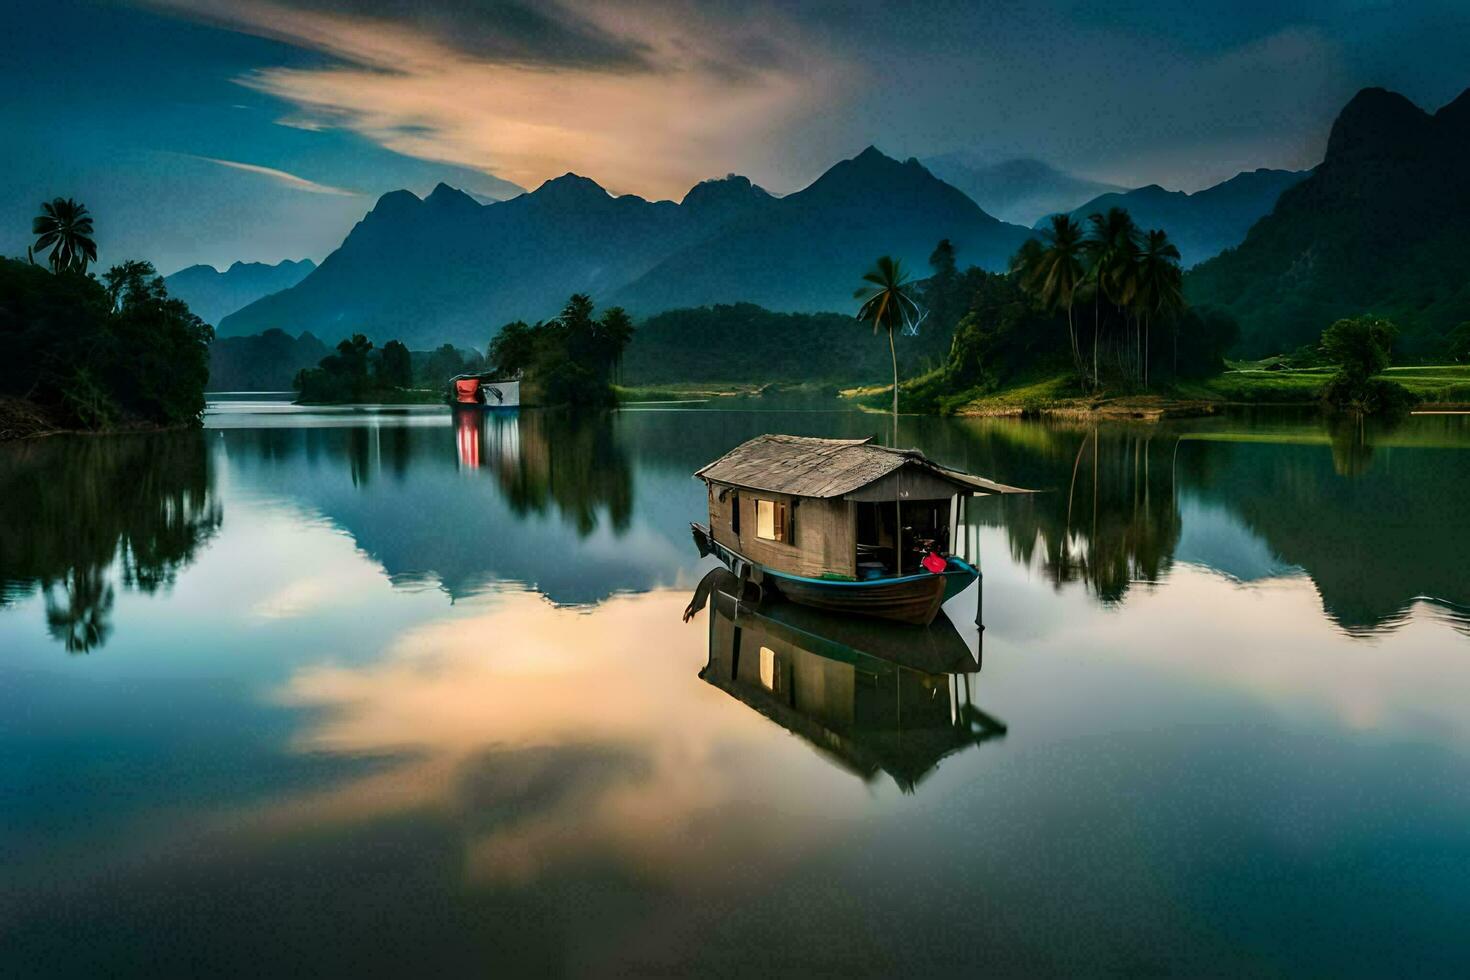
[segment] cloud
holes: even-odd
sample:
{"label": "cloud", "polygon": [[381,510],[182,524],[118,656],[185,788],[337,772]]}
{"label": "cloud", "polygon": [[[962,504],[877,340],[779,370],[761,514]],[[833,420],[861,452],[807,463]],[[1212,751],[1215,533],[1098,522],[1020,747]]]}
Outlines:
{"label": "cloud", "polygon": [[311,193],[346,196],[358,196],[356,191],[318,183],[278,169],[240,162],[202,156],[194,156],[193,158],[222,166],[263,176],[290,188]]}
{"label": "cloud", "polygon": [[821,112],[844,69],[820,47],[781,29],[780,15],[731,19],[718,12],[706,15],[692,7],[604,4],[575,17],[558,6],[493,3],[461,16],[442,3],[420,5],[412,16],[389,21],[385,6],[365,0],[314,0],[291,9],[274,3],[209,0],[162,0],[161,5],[182,15],[291,44],[330,57],[326,65],[264,67],[238,78],[240,84],[294,106],[282,122],[298,128],[335,128],[353,132],[397,153],[472,168],[530,187],[570,170],[592,175],[615,190],[678,198],[699,180],[777,151],[769,136],[780,127]]}
{"label": "cloud", "polygon": [[422,0],[410,5],[393,0],[296,0],[288,5],[262,0],[146,0],[150,5],[186,14],[192,18],[293,43],[301,39],[299,32],[303,24],[354,23],[373,26],[379,31],[406,31],[430,40],[461,55],[499,63],[565,68],[647,71],[652,48],[644,41],[619,30],[615,23],[600,23],[592,14],[572,10],[556,0],[481,0],[470,5],[456,0]]}

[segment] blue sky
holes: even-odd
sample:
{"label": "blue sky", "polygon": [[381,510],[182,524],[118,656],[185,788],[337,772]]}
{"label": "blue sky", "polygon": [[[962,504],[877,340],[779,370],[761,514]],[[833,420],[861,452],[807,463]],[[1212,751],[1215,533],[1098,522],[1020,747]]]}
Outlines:
{"label": "blue sky", "polygon": [[55,195],[76,196],[94,211],[103,261],[144,256],[166,272],[193,263],[325,256],[381,193],[402,186],[423,194],[440,180],[488,197],[574,170],[616,191],[677,198],[697,179],[737,171],[778,192],[792,191],[870,142],[903,157],[967,148],[986,156],[1031,155],[1107,181],[1195,189],[1255,166],[1305,167],[1318,161],[1333,114],[1360,87],[1383,84],[1433,110],[1470,85],[1470,4],[1433,0],[1397,4],[1320,0],[1294,4],[1044,0],[1028,3],[725,2],[721,0],[610,0],[588,5],[528,0],[278,0],[58,0],[36,5],[7,0],[6,32],[0,37],[1,143],[0,253],[23,254],[36,204]]}

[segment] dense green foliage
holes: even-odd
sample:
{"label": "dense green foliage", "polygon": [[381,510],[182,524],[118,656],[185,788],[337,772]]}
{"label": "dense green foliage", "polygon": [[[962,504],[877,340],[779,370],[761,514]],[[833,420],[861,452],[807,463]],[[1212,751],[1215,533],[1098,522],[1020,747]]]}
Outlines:
{"label": "dense green foliage", "polygon": [[936,251],[936,274],[925,283],[924,300],[930,309],[963,309],[963,315],[953,327],[948,357],[942,367],[908,383],[906,398],[915,410],[949,410],[991,393],[1046,378],[1071,377],[1075,387],[1064,393],[1047,386],[1048,398],[1098,389],[1105,383],[1135,388],[1218,372],[1224,366],[1223,355],[1235,338],[1234,322],[1218,314],[1190,310],[1182,303],[1178,252],[1163,231],[1140,232],[1123,210],[1089,216],[1086,230],[1065,214],[1054,217],[1039,239],[1028,240],[1013,259],[1011,274],[990,274],[973,268],[962,274],[941,274],[942,253]]}
{"label": "dense green foliage", "polygon": [[1470,320],[1458,325],[1447,337],[1446,352],[1449,358],[1457,363],[1470,363]]}
{"label": "dense green foliage", "polygon": [[1391,381],[1378,377],[1390,364],[1390,350],[1399,330],[1391,321],[1372,315],[1337,320],[1322,333],[1322,347],[1328,358],[1339,366],[1324,390],[1324,398],[1333,406],[1364,412],[1374,412],[1399,408],[1413,400],[1407,390]]}
{"label": "dense green foliage", "polygon": [[321,358],[317,366],[300,370],[291,383],[298,392],[298,404],[393,403],[431,401],[444,397],[446,383],[456,375],[481,372],[485,363],[477,352],[460,350],[447,343],[432,351],[411,351],[400,341],[390,340],[379,349],[361,333],[338,342],[335,352]]}
{"label": "dense green foliage", "polygon": [[608,308],[598,320],[591,299],[583,294],[573,294],[557,318],[530,326],[520,320],[503,326],[489,345],[487,359],[495,372],[506,377],[521,376],[534,387],[542,404],[589,406],[614,404],[615,398],[610,384],[635,331],[630,317],[619,307]]}
{"label": "dense green foliage", "polygon": [[197,423],[202,416],[208,369],[208,345],[213,332],[180,301],[169,297],[162,281],[147,262],[128,262],[114,267],[104,275],[105,284],[75,271],[54,272],[26,262],[0,258],[0,346],[6,353],[0,360],[0,397],[31,405],[43,423],[31,427],[89,428]]}
{"label": "dense green foliage", "polygon": [[1470,317],[1470,240],[1463,231],[1470,219],[1470,183],[1463,154],[1470,143],[1470,91],[1430,116],[1397,94],[1373,88],[1359,93],[1344,109],[1333,126],[1324,161],[1305,181],[1283,192],[1273,212],[1258,221],[1241,245],[1193,269],[1186,284],[1190,302],[1223,308],[1242,324],[1240,354],[1251,358],[1293,349],[1316,338],[1323,325],[1367,311],[1393,319],[1402,329],[1400,347],[1411,357],[1447,357],[1451,331]]}
{"label": "dense green foliage", "polygon": [[290,389],[299,373],[318,364],[330,352],[324,343],[309,332],[294,338],[280,330],[273,329],[256,336],[217,338],[210,344],[209,389],[215,391],[284,391]]}
{"label": "dense green foliage", "polygon": [[[657,384],[688,382],[820,382],[848,384],[882,379],[890,372],[887,344],[874,341],[870,330],[846,313],[779,313],[748,303],[670,310],[642,321],[628,350],[623,373],[630,383]],[[934,368],[945,358],[953,322],[943,323],[933,312],[916,337],[901,333],[894,339],[901,375],[907,376]]]}
{"label": "dense green foliage", "polygon": [[483,356],[477,350],[457,348],[448,342],[431,351],[410,351],[414,381],[417,387],[442,391],[449,379],[461,374],[482,372],[486,366]]}
{"label": "dense green foliage", "polygon": [[[949,358],[941,368],[905,384],[903,405],[917,411],[946,411],[1003,388],[1011,388],[1033,379],[1063,375],[1075,378],[1073,389],[1062,393],[1049,388],[1049,397],[1081,394],[1084,389],[1074,370],[1073,345],[1065,312],[1041,306],[1022,286],[1017,276],[971,271],[967,278],[975,285],[966,314],[955,329]],[[1224,353],[1234,340],[1234,321],[1217,313],[1185,309],[1169,319],[1167,330],[1154,330],[1151,340],[1156,382],[1208,376],[1224,368]]]}
{"label": "dense green foliage", "polygon": [[[1180,253],[1163,230],[1142,231],[1124,209],[1113,207],[1108,212],[1088,215],[1086,231],[1067,215],[1055,216],[1039,238],[1026,242],[1010,264],[1022,289],[1044,310],[1066,310],[1072,368],[1079,380],[1097,390],[1108,378],[1147,388],[1155,371],[1155,325],[1165,329],[1161,341],[1167,334],[1171,353],[1184,309],[1181,286]],[[1090,344],[1079,337],[1075,308],[1080,304],[1088,307],[1091,321]],[[1171,355],[1167,373],[1178,373]]]}

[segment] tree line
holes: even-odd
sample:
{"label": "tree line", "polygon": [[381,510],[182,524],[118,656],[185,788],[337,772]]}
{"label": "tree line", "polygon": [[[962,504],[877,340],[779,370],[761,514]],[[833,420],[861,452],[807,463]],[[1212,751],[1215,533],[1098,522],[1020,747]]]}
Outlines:
{"label": "tree line", "polygon": [[[202,417],[212,328],[193,314],[181,300],[169,296],[162,278],[147,261],[128,260],[112,266],[99,279],[86,271],[97,255],[92,219],[85,206],[69,198],[44,203],[31,228],[37,237],[25,261],[0,258],[0,343],[6,354],[0,361],[0,438],[48,430],[198,424]],[[46,267],[35,261],[41,252],[49,252]]]}
{"label": "tree line", "polygon": [[[1091,216],[1085,228],[1067,215],[1056,216],[1039,238],[1027,239],[1004,273],[990,273],[973,266],[960,271],[952,242],[941,241],[929,258],[930,276],[916,282],[896,259],[880,257],[854,296],[862,303],[856,317],[887,337],[895,385],[893,411],[903,399],[913,411],[943,410],[1009,385],[1066,374],[1083,390],[1098,391],[1104,384],[1145,390],[1163,379],[1212,375],[1224,367],[1224,355],[1239,334],[1233,320],[1219,313],[1191,309],[1183,300],[1178,251],[1163,230],[1141,231],[1122,208]],[[947,354],[939,367],[900,383],[895,338],[931,332],[947,340]]]}
{"label": "tree line", "polygon": [[503,377],[523,377],[534,385],[536,401],[547,405],[602,406],[615,402],[611,384],[619,372],[624,354],[635,332],[632,320],[621,307],[609,307],[597,318],[591,298],[585,294],[573,294],[557,317],[531,325],[519,320],[504,325],[490,342],[486,357],[493,371]]}

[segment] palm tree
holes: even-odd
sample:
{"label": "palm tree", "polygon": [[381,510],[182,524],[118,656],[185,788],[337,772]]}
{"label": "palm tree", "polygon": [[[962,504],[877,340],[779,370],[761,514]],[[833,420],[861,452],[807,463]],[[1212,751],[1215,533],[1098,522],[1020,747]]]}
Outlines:
{"label": "palm tree", "polygon": [[1152,315],[1177,312],[1183,305],[1180,253],[1164,231],[1155,229],[1146,233],[1139,255],[1137,266],[1137,293],[1135,298],[1143,314],[1145,325],[1143,380],[1146,387],[1149,375],[1147,353],[1149,349],[1149,328]]}
{"label": "palm tree", "polygon": [[1137,229],[1126,209],[1113,207],[1105,214],[1095,213],[1089,216],[1090,234],[1084,241],[1084,249],[1090,260],[1088,274],[1094,289],[1094,382],[1098,379],[1099,361],[1099,297],[1106,297],[1115,307],[1122,307],[1130,300],[1134,285],[1132,269],[1137,251]]}
{"label": "palm tree", "polygon": [[1083,262],[1085,246],[1082,229],[1068,214],[1052,216],[1051,226],[1042,232],[1042,243],[1029,238],[1013,261],[1012,270],[1020,273],[1022,287],[1035,296],[1048,309],[1066,308],[1069,334],[1076,373],[1086,378],[1073,320],[1073,307],[1077,292],[1086,275]]}
{"label": "palm tree", "polygon": [[897,435],[898,403],[898,372],[894,339],[895,329],[902,326],[909,317],[917,313],[918,305],[909,293],[909,276],[902,270],[901,262],[889,256],[883,256],[876,260],[875,267],[862,277],[866,285],[855,291],[854,298],[864,301],[856,317],[863,322],[872,321],[875,336],[880,328],[886,329],[893,369],[893,411],[895,439]]}
{"label": "palm tree", "polygon": [[86,207],[69,198],[58,198],[40,205],[42,213],[33,218],[32,232],[39,237],[32,249],[39,252],[51,248],[49,262],[55,272],[75,270],[84,273],[88,262],[95,262],[97,256],[92,221]]}

